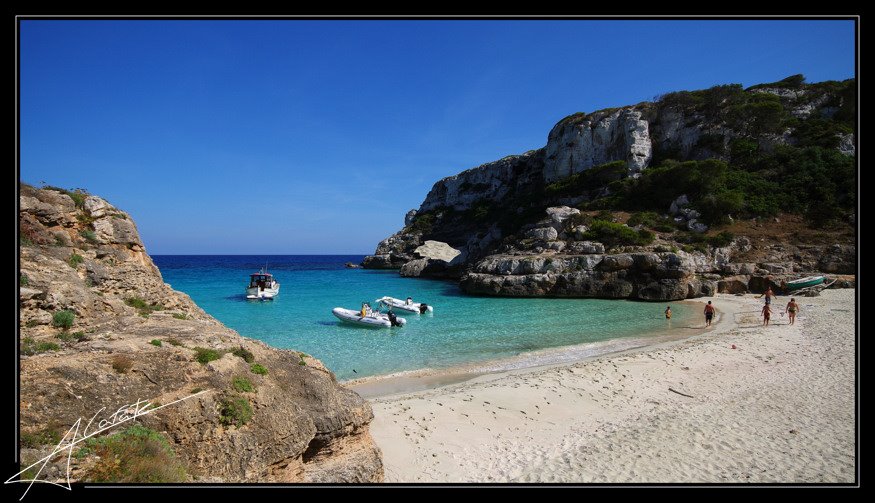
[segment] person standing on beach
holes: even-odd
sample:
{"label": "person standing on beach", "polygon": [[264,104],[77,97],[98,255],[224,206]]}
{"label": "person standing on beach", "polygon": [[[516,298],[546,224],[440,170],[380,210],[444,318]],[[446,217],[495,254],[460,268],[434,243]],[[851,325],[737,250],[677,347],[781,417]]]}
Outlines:
{"label": "person standing on beach", "polygon": [[765,303],[766,305],[770,305],[772,297],[776,297],[776,296],[769,285],[764,293],[757,297],[758,298],[765,296]]}
{"label": "person standing on beach", "polygon": [[791,298],[791,301],[787,305],[785,310],[788,314],[789,320],[789,324],[792,325],[794,324],[796,314],[799,309],[799,305],[795,302],[795,298]]}
{"label": "person standing on beach", "polygon": [[670,320],[672,315],[671,307],[669,306],[668,305],[665,311],[665,317]]}
{"label": "person standing on beach", "polygon": [[712,321],[715,310],[710,300],[704,308],[704,312],[706,323],[706,327],[711,326]]}
{"label": "person standing on beach", "polygon": [[770,303],[767,303],[763,305],[762,314],[764,319],[763,324],[763,325],[768,327],[771,313]]}

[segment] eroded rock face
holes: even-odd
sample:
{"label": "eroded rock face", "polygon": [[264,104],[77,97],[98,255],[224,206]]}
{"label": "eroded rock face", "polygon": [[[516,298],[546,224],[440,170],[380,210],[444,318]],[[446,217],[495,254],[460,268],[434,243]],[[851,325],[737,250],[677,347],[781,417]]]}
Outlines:
{"label": "eroded rock face", "polygon": [[648,121],[642,118],[642,111],[633,106],[612,111],[608,110],[596,112],[587,116],[561,122],[550,132],[545,150],[544,180],[548,183],[562,179],[598,165],[617,160],[626,161],[630,171],[637,172],[647,167],[652,156],[652,149]]}
{"label": "eroded rock face", "polygon": [[499,201],[509,194],[517,187],[524,186],[540,177],[543,164],[543,148],[519,155],[506,157],[462,172],[456,175],[444,178],[435,183],[418,210],[419,213],[449,208],[456,210],[465,210],[482,201]]}
{"label": "eroded rock face", "polygon": [[477,263],[472,272],[463,277],[461,285],[467,293],[506,296],[549,296],[572,297],[628,298],[652,301],[678,300],[713,294],[717,287],[716,282],[698,277],[696,273],[696,256],[688,254],[642,252],[604,255],[555,255],[551,256],[537,255],[522,256],[506,255],[493,255]]}
{"label": "eroded rock face", "polygon": [[[21,356],[21,429],[31,433],[54,423],[66,431],[79,417],[88,419],[103,406],[112,411],[141,399],[168,404],[202,389],[204,393],[137,419],[145,425],[165,434],[190,475],[202,482],[380,482],[383,476],[381,454],[367,431],[373,412],[365,400],[337,383],[333,374],[316,359],[292,350],[280,350],[240,336],[205,313],[186,296],[166,284],[144,249],[131,217],[99,197],[88,197],[80,209],[64,193],[21,186],[21,218],[36,235],[52,237],[51,244],[21,246],[21,272],[27,284],[19,289],[20,341],[24,350],[45,341],[61,345],[59,350]],[[250,420],[239,427],[226,424],[220,413],[227,399],[243,398],[254,412]],[[69,333],[82,332],[82,341],[57,339],[60,329],[51,326],[53,314],[61,310],[73,311],[75,317]],[[222,357],[205,365],[195,361],[196,346],[224,352]],[[254,374],[250,364],[230,351],[242,348],[252,353],[253,360],[268,369],[267,375]],[[241,376],[253,384],[253,392],[238,392],[230,383]],[[73,466],[73,480],[89,480],[89,471]],[[122,373],[113,366],[117,358],[127,359],[132,366]],[[150,307],[142,311],[129,305],[133,297]],[[87,466],[91,457],[75,463]],[[75,254],[82,258],[79,262],[69,260]],[[65,237],[56,242],[56,233]]]}

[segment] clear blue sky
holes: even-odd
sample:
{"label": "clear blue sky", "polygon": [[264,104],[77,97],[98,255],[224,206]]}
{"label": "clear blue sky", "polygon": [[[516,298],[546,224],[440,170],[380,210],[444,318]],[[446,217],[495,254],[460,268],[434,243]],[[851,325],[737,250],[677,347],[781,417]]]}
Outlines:
{"label": "clear blue sky", "polygon": [[567,114],[641,102],[664,92],[733,83],[747,86],[801,73],[811,82],[854,77],[854,27],[851,21],[81,21],[22,21],[20,37],[21,180],[30,183],[85,188],[133,215],[150,254],[255,254],[372,253],[377,243],[403,226],[403,214],[419,205],[435,181],[483,163],[544,146],[550,127]]}

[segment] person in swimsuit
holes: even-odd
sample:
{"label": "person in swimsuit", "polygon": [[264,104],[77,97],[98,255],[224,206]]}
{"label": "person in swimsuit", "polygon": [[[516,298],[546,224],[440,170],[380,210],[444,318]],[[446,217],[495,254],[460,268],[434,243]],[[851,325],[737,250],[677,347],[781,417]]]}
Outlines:
{"label": "person in swimsuit", "polygon": [[795,302],[795,298],[791,298],[791,301],[787,305],[785,310],[788,314],[789,320],[789,324],[793,325],[795,321],[796,314],[799,310],[799,305]]}
{"label": "person in swimsuit", "polygon": [[666,319],[671,319],[672,313],[670,306],[667,306],[666,310],[665,311],[665,315]]}
{"label": "person in swimsuit", "polygon": [[769,285],[764,293],[757,297],[758,298],[765,296],[765,303],[766,305],[770,305],[772,297],[776,297],[776,296]]}
{"label": "person in swimsuit", "polygon": [[770,323],[769,322],[771,313],[770,303],[765,303],[762,310],[763,319],[764,317],[763,325],[766,326]]}
{"label": "person in swimsuit", "polygon": [[711,326],[712,321],[715,310],[710,300],[704,308],[704,313],[706,321],[706,327]]}

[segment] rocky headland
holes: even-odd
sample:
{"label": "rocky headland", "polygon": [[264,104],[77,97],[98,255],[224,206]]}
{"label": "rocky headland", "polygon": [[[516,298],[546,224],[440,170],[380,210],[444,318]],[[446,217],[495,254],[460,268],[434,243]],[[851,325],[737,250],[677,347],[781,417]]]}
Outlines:
{"label": "rocky headland", "polygon": [[800,74],[781,81],[743,89],[740,85],[716,86],[708,90],[670,93],[652,102],[588,113],[575,113],[559,121],[548,134],[545,147],[475,167],[436,182],[418,209],[407,212],[402,229],[379,243],[374,254],[363,259],[363,268],[399,269],[402,276],[458,280],[464,292],[481,295],[625,298],[653,301],[677,300],[723,293],[762,292],[768,285],[780,290],[788,280],[811,274],[829,274],[841,286],[853,286],[856,263],[854,202],[856,87],[854,80],[806,84]]}
{"label": "rocky headland", "polygon": [[[235,333],[204,312],[185,294],[170,289],[147,254],[131,217],[101,198],[84,192],[47,188],[20,185],[20,419],[23,466],[46,455],[79,417],[85,422],[105,407],[98,420],[126,405],[143,399],[158,407],[196,393],[200,394],[137,419],[137,428],[120,427],[107,432],[107,437],[81,444],[72,454],[73,481],[144,482],[375,482],[383,480],[381,453],[370,437],[368,426],[373,417],[370,405],[357,394],[337,384],[334,374],[311,356],[291,350],[279,350]],[[66,480],[66,451],[43,470],[41,478]]]}

